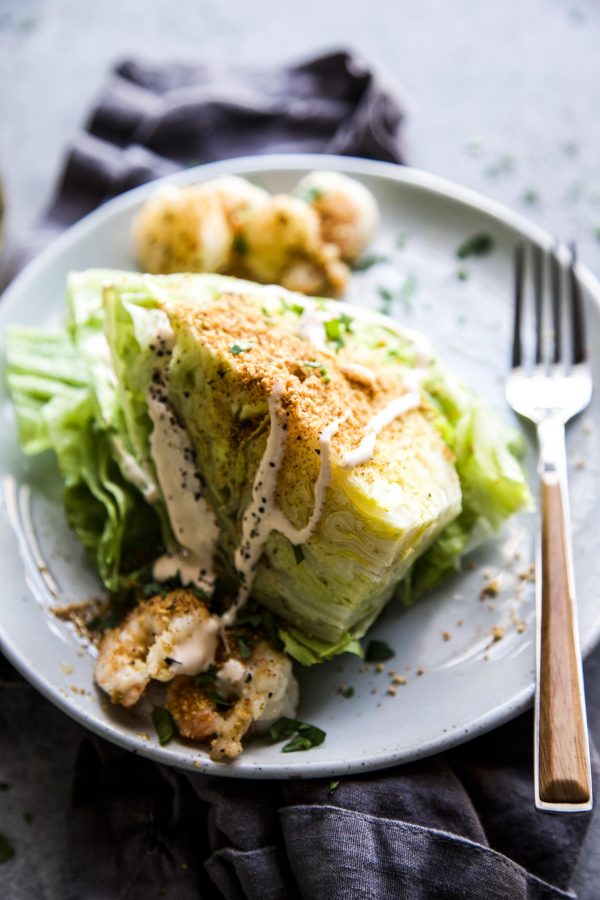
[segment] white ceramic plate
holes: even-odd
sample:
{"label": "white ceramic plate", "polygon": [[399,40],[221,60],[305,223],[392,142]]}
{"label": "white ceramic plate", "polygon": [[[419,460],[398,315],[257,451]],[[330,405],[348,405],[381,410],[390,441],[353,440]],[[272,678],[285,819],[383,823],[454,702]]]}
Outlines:
{"label": "white ceramic plate", "polygon": [[[93,684],[93,658],[51,609],[99,595],[99,584],[63,519],[60,480],[50,455],[27,461],[19,452],[10,400],[1,386],[0,473],[3,480],[3,501],[0,507],[0,569],[2,576],[0,636],[4,652],[33,684],[64,711],[109,740],[164,763],[221,775],[244,777],[316,777],[380,768],[437,752],[468,739],[514,716],[532,701],[534,673],[532,584],[520,577],[529,567],[535,519],[529,514],[519,516],[473,558],[471,565],[409,610],[390,604],[370,634],[387,641],[397,653],[384,672],[364,671],[361,661],[350,655],[299,673],[302,698],[298,717],[326,729],[327,742],[310,752],[285,754],[263,738],[250,741],[242,757],[232,764],[213,763],[201,748],[176,740],[161,749],[150,725],[147,707],[129,712],[111,706]],[[399,297],[393,314],[404,324],[426,331],[445,360],[508,418],[501,387],[509,334],[512,247],[517,236],[550,247],[551,238],[514,213],[463,188],[409,168],[338,157],[282,156],[232,160],[182,172],[172,180],[184,184],[231,172],[246,176],[272,191],[289,189],[308,169],[331,168],[359,178],[377,195],[383,223],[372,251],[391,255],[394,261],[353,276],[348,300],[373,308],[381,307],[381,286]],[[0,327],[12,321],[52,326],[62,321],[64,280],[69,270],[100,266],[134,268],[130,236],[132,217],[155,187],[151,184],[112,201],[68,231],[13,283],[0,305]],[[583,649],[588,652],[600,636],[600,556],[590,550],[600,522],[600,433],[600,393],[590,409],[570,428],[571,489],[576,571]],[[588,304],[588,323],[596,361],[600,361],[600,285],[586,269],[578,268]],[[464,238],[482,230],[492,235],[496,246],[489,256],[458,262],[455,251]],[[491,578],[499,579],[499,596],[480,600],[480,591]],[[387,693],[391,668],[406,679],[393,696]],[[340,686],[355,688],[351,698],[340,695]],[[466,281],[457,276],[462,268],[469,274]]]}

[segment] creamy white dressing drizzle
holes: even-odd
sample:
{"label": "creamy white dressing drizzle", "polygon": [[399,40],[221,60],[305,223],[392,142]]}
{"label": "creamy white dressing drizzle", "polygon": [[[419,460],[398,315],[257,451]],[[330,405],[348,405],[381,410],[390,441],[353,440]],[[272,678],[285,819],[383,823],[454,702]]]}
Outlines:
{"label": "creamy white dressing drizzle", "polygon": [[324,324],[317,310],[311,306],[307,306],[299,319],[295,330],[296,335],[311,342],[317,349],[326,349],[327,343],[327,338]]}
{"label": "creamy white dressing drizzle", "polygon": [[370,387],[374,387],[376,382],[376,375],[372,370],[360,363],[348,362],[344,362],[339,365],[342,373],[351,381],[366,385]]}
{"label": "creamy white dressing drizzle", "polygon": [[155,503],[160,497],[157,487],[149,473],[147,473],[130,452],[126,448],[120,437],[116,435],[112,435],[110,439],[111,447],[117,459],[123,475],[140,490],[145,500],[149,503]]}
{"label": "creamy white dressing drizzle", "polygon": [[215,515],[205,497],[195,463],[194,453],[187,432],[174,414],[163,386],[159,384],[152,384],[148,397],[148,411],[154,426],[150,440],[150,452],[155,465],[161,491],[167,510],[174,536],[179,546],[171,549],[155,562],[153,572],[155,578],[161,582],[179,574],[182,584],[195,584],[209,591],[213,588],[215,577],[213,558],[219,529]]}
{"label": "creamy white dressing drizzle", "polygon": [[221,630],[220,622],[217,618],[212,617],[205,620],[193,630],[188,637],[174,644],[170,652],[170,657],[177,665],[176,671],[177,675],[194,675],[206,670],[214,661]]}
{"label": "creamy white dressing drizzle", "polygon": [[231,625],[250,594],[256,564],[261,556],[266,542],[273,531],[281,532],[295,545],[304,543],[309,539],[320,519],[331,474],[331,440],[349,413],[332,421],[322,432],[319,439],[321,464],[314,488],[314,501],[313,510],[306,525],[300,529],[294,528],[281,509],[276,507],[274,497],[279,473],[287,441],[286,435],[287,427],[286,417],[282,418],[280,401],[284,385],[277,382],[270,394],[268,402],[270,421],[270,429],[266,446],[253,483],[251,500],[242,518],[242,540],[233,557],[242,585],[235,602],[221,619],[224,626]]}
{"label": "creamy white dressing drizzle", "polygon": [[392,322],[390,326],[387,322],[385,326],[392,330],[400,336],[413,344],[415,348],[415,361],[418,366],[426,366],[433,360],[434,356],[432,344],[427,337],[420,332],[416,330],[399,326]]}
{"label": "creamy white dressing drizzle", "polygon": [[409,392],[395,398],[374,416],[370,420],[366,426],[363,438],[356,449],[346,452],[341,456],[340,465],[344,468],[351,468],[365,463],[372,458],[375,448],[377,438],[382,429],[393,422],[398,417],[413,409],[418,408],[421,404],[421,399],[419,395]]}
{"label": "creamy white dressing drizzle", "polygon": [[228,659],[218,671],[216,677],[216,687],[218,692],[227,698],[233,693],[238,693],[240,687],[246,675],[247,669],[241,662],[234,657]]}

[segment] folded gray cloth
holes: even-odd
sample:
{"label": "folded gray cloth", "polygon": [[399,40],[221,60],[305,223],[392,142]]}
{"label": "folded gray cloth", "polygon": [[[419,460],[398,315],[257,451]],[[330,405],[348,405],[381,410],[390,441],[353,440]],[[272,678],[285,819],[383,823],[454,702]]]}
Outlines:
{"label": "folded gray cloth", "polygon": [[[550,817],[535,811],[532,800],[532,722],[529,713],[498,730],[446,754],[381,773],[343,778],[331,794],[328,780],[276,782],[226,780],[179,773],[117,749],[71,725],[73,747],[78,742],[71,807],[64,810],[64,833],[59,862],[53,862],[58,888],[50,896],[68,900],[135,900],[213,898],[264,900],[376,900],[436,898],[478,900],[517,900],[566,897],[590,816]],[[295,66],[261,71],[188,65],[151,66],[128,62],[117,68],[87,128],[75,141],[56,197],[46,220],[46,234],[70,223],[106,199],[130,187],[194,163],[259,152],[326,151],[400,162],[401,109],[371,70],[348,52],[326,55]],[[0,782],[43,781],[52,726],[60,730],[63,714],[47,707],[45,700],[23,686],[19,703],[10,705],[6,686],[0,696]],[[0,867],[0,897],[41,897],[42,886],[28,895],[18,857]],[[0,661],[0,680],[15,683],[16,675]],[[10,837],[11,821],[2,819],[1,829]],[[46,884],[43,874],[26,884]]]}

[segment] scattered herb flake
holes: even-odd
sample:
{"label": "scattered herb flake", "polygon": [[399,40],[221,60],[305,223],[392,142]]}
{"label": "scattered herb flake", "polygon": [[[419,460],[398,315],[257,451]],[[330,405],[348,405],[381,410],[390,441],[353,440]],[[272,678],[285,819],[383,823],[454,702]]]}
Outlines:
{"label": "scattered herb flake", "polygon": [[282,752],[294,752],[307,750],[321,745],[324,741],[326,737],[326,733],[317,727],[303,722],[285,717],[282,717],[273,724],[269,730],[269,735],[274,742],[278,742],[294,735],[291,740],[282,748]]}
{"label": "scattered herb flake", "polygon": [[248,641],[244,635],[237,635],[237,642],[240,656],[243,660],[247,660],[251,658],[252,654],[252,649]]}
{"label": "scattered herb flake", "polygon": [[372,254],[359,259],[353,266],[353,272],[360,272],[365,271],[377,265],[384,263],[389,262],[389,258],[387,256],[379,254]]}
{"label": "scattered herb flake", "polygon": [[297,720],[286,717],[282,717],[269,727],[269,735],[274,742],[278,742],[287,738],[296,732],[301,722]]}
{"label": "scattered herb flake", "polygon": [[328,785],[327,788],[327,792],[328,796],[332,796],[333,794],[337,789],[340,783],[340,782],[339,778],[338,780],[331,780]]}
{"label": "scattered herb flake", "polygon": [[105,631],[118,626],[119,618],[114,612],[110,612],[103,616],[94,616],[85,622],[85,627],[91,631]]}
{"label": "scattered herb flake", "polygon": [[538,205],[540,202],[540,197],[538,192],[534,189],[526,189],[521,196],[521,202],[525,204],[525,205],[534,206]]}
{"label": "scattered herb flake", "polygon": [[469,273],[468,270],[464,269],[459,269],[457,272],[457,279],[460,281],[467,281],[469,277]]}
{"label": "scattered herb flake", "polygon": [[282,752],[286,753],[290,752],[305,751],[321,745],[325,741],[326,733],[317,727],[304,723],[300,723],[296,733],[289,742],[282,747]]}
{"label": "scattered herb flake", "polygon": [[394,297],[391,291],[386,286],[377,286],[377,292],[381,300],[379,307],[380,312],[385,315],[390,315],[393,309]]}
{"label": "scattered herb flake", "polygon": [[4,863],[14,857],[15,853],[14,849],[11,843],[4,835],[0,833],[0,864]]}
{"label": "scattered herb flake", "polygon": [[316,186],[302,189],[295,193],[297,197],[309,205],[320,199],[324,196],[325,192],[321,189]]}
{"label": "scattered herb flake", "polygon": [[295,560],[297,565],[304,561],[304,553],[301,545],[293,545],[293,549]]}
{"label": "scattered herb flake", "polygon": [[399,299],[408,311],[412,306],[412,300],[417,288],[417,280],[415,276],[410,273],[406,278],[399,292]]}
{"label": "scattered herb flake", "polygon": [[230,708],[233,704],[233,700],[224,697],[216,691],[206,691],[206,697],[214,702],[218,706],[225,708]]}
{"label": "scattered herb flake", "polygon": [[206,671],[199,673],[193,676],[193,680],[195,685],[199,687],[211,684],[213,684],[215,680],[217,671],[216,667],[214,665],[209,667]]}
{"label": "scattered herb flake", "polygon": [[163,586],[158,583],[153,581],[146,584],[142,591],[142,595],[146,598],[164,594],[164,590]]}
{"label": "scattered herb flake", "polygon": [[300,360],[299,364],[305,367],[318,370],[322,380],[326,384],[332,380],[325,365],[316,361]]}
{"label": "scattered herb flake", "polygon": [[368,645],[365,655],[365,662],[384,662],[394,657],[395,656],[395,652],[386,642],[378,640],[371,640]]}
{"label": "scattered herb flake", "polygon": [[348,699],[354,696],[355,690],[353,686],[349,686],[345,688],[343,688],[340,692],[342,697]]}
{"label": "scattered herb flake", "polygon": [[400,232],[397,236],[394,242],[396,249],[403,249],[406,245],[408,240],[408,236],[407,232]]}
{"label": "scattered herb flake", "polygon": [[515,160],[510,154],[503,154],[497,161],[487,168],[486,173],[488,176],[494,178],[503,175],[511,174],[515,167]]}
{"label": "scattered herb flake", "polygon": [[242,233],[237,233],[234,237],[232,243],[232,251],[239,255],[243,255],[247,254],[249,247],[247,239]]}
{"label": "scattered herb flake", "polygon": [[569,140],[564,143],[562,148],[565,155],[570,158],[576,156],[579,150],[578,144],[574,140]]}
{"label": "scattered herb flake", "polygon": [[465,149],[471,156],[478,157],[482,155],[483,149],[483,141],[478,136],[470,137],[466,143]]}
{"label": "scattered herb flake", "polygon": [[594,231],[594,234],[597,240],[600,241],[600,226],[597,226]]}
{"label": "scattered herb flake", "polygon": [[251,349],[254,345],[253,341],[240,341],[235,343],[230,346],[230,351],[232,355],[238,355]]}
{"label": "scattered herb flake", "polygon": [[490,235],[484,232],[479,232],[464,240],[457,250],[456,255],[459,259],[464,259],[470,256],[483,256],[491,252],[494,246],[494,240]]}
{"label": "scattered herb flake", "polygon": [[305,308],[302,304],[298,303],[291,303],[284,298],[280,299],[282,310],[284,311],[291,312],[299,316],[303,315]]}
{"label": "scattered herb flake", "polygon": [[165,707],[154,707],[152,714],[152,719],[158,738],[160,745],[164,746],[170,742],[175,733],[175,728],[173,719],[171,714]]}

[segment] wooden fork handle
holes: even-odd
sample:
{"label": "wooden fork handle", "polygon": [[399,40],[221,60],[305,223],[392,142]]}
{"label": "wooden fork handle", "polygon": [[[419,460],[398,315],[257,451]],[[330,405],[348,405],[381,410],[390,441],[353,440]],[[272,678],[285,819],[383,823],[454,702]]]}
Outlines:
{"label": "wooden fork handle", "polygon": [[546,804],[591,804],[591,778],[585,708],[570,557],[561,480],[554,471],[541,473],[541,574],[541,620],[541,641],[538,678],[538,725],[539,799]]}

